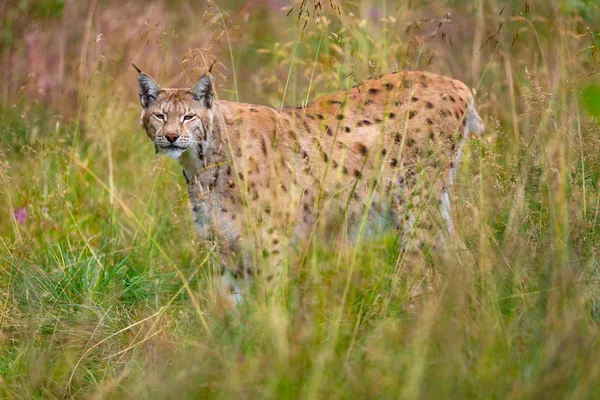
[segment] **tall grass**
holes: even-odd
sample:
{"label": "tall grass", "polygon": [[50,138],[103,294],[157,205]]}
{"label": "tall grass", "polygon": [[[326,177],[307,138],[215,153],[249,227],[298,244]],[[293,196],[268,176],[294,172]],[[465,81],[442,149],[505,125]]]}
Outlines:
{"label": "tall grass", "polygon": [[[600,390],[600,304],[598,250],[600,235],[598,91],[600,8],[592,1],[436,1],[423,4],[385,2],[281,4],[276,1],[230,2],[199,4],[186,1],[123,4],[115,1],[68,2],[41,0],[3,5],[0,56],[3,73],[0,151],[0,396],[4,398],[209,398],[596,398]],[[157,157],[138,124],[139,111],[132,60],[167,86],[185,86],[215,58],[219,98],[279,106],[302,103],[315,96],[394,69],[423,69],[455,76],[477,90],[478,108],[486,123],[486,136],[470,142],[455,186],[453,216],[464,249],[452,249],[424,260],[438,277],[428,295],[412,299],[410,286],[423,277],[408,272],[394,234],[339,249],[316,242],[290,256],[286,282],[277,296],[269,295],[261,279],[244,285],[245,302],[235,310],[226,309],[217,296],[218,267],[209,244],[200,242],[195,234],[181,170],[172,160]]]}

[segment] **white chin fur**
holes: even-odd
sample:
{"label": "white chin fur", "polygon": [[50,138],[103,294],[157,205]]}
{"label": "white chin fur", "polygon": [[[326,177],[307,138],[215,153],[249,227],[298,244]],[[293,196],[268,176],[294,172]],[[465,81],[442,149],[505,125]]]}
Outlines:
{"label": "white chin fur", "polygon": [[174,159],[176,159],[180,157],[186,149],[185,149],[166,148],[168,149],[159,149],[159,154],[162,154]]}

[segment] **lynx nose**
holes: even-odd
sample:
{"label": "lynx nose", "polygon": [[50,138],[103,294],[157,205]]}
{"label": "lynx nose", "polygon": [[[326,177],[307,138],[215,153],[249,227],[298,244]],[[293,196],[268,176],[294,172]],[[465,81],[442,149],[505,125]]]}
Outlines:
{"label": "lynx nose", "polygon": [[180,136],[176,133],[166,133],[165,136],[169,143],[174,143],[179,137]]}

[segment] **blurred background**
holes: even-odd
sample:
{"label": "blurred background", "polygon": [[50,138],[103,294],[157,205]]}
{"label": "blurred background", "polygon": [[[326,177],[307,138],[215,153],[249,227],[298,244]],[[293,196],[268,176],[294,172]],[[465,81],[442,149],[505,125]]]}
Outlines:
{"label": "blurred background", "polygon": [[[0,394],[5,398],[199,398],[390,398],[595,398],[600,391],[599,342],[600,142],[600,6],[596,0],[363,0],[227,0],[219,1],[5,0],[0,3]],[[410,287],[418,278],[407,273],[394,235],[352,246],[340,253],[317,242],[288,259],[288,282],[277,296],[269,298],[263,286],[248,284],[245,304],[229,312],[217,300],[214,283],[219,274],[208,245],[197,241],[187,202],[186,184],[176,163],[154,155],[154,148],[139,126],[140,108],[133,62],[165,87],[187,87],[213,63],[218,98],[274,106],[297,105],[323,94],[387,72],[418,68],[458,78],[475,90],[479,113],[486,123],[486,136],[469,144],[455,189],[454,221],[467,251],[447,257],[431,256],[426,263],[442,277],[428,297],[411,299]]]}
{"label": "blurred background", "polygon": [[[234,98],[233,94],[274,104],[281,102],[281,93],[288,79],[305,87],[312,73],[316,72],[315,91],[340,87],[340,81],[352,73],[357,80],[399,68],[421,68],[451,75],[475,87],[482,83],[491,84],[494,70],[509,65],[521,72],[525,67],[544,69],[545,84],[550,84],[563,58],[555,44],[546,42],[549,37],[560,38],[560,23],[567,23],[572,31],[564,32],[562,39],[574,45],[572,57],[593,73],[596,59],[594,47],[578,54],[594,41],[591,35],[598,18],[597,5],[592,1],[464,1],[332,2],[326,1],[298,2],[279,0],[222,1],[218,3],[207,1],[116,2],[105,0],[78,1],[60,0],[7,0],[1,5],[2,101],[4,106],[11,105],[26,93],[32,101],[42,102],[67,115],[77,107],[88,86],[100,81],[126,87],[134,74],[129,65],[134,62],[167,86],[187,85],[212,62],[216,62],[222,97]],[[522,77],[522,73],[511,72],[515,85]]]}

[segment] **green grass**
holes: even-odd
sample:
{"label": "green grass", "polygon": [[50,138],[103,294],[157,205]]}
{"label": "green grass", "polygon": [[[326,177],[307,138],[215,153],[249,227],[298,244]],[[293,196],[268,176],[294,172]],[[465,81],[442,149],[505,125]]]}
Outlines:
{"label": "green grass", "polygon": [[[92,24],[88,43],[83,43],[87,2],[48,12],[46,1],[37,12],[33,1],[4,15],[11,39],[4,41],[0,61],[11,74],[2,92],[0,115],[0,398],[596,398],[600,390],[600,301],[598,256],[600,239],[600,130],[598,126],[598,52],[600,9],[590,1],[524,4],[504,1],[437,1],[419,7],[377,1],[374,7],[345,4],[340,15],[324,3],[322,12],[295,23],[300,8],[245,10],[235,2],[221,3],[223,14],[179,0],[162,9],[162,25],[154,30],[134,24],[137,15],[153,26],[159,18],[145,3],[126,8],[115,2],[99,2],[92,21],[117,11],[125,14],[132,26],[119,22],[114,29]],[[227,310],[217,297],[218,265],[211,247],[197,239],[187,201],[187,189],[179,167],[172,160],[157,157],[140,127],[135,75],[126,65],[131,61],[173,86],[189,84],[183,70],[193,75],[215,56],[219,98],[275,105],[300,104],[307,98],[398,67],[424,69],[456,76],[477,89],[477,101],[488,133],[469,144],[455,189],[454,221],[466,251],[449,251],[424,258],[437,277],[430,294],[410,300],[410,285],[423,277],[406,267],[393,234],[338,250],[318,241],[290,256],[285,282],[273,292],[262,278],[244,284],[245,301],[237,310]],[[29,20],[42,22],[41,41],[64,40],[66,68],[60,84],[40,94],[36,79],[17,67],[29,56],[19,27]],[[414,19],[434,15],[439,19],[450,10],[454,21],[432,37],[436,24],[421,20],[420,28],[404,29]],[[82,16],[63,39],[58,23],[66,11]],[[31,66],[38,78],[55,70],[49,67],[60,46],[44,48],[50,64]],[[83,78],[76,66],[86,45],[87,58]],[[150,32],[142,40],[135,29]],[[118,29],[131,29],[129,37]]]}

